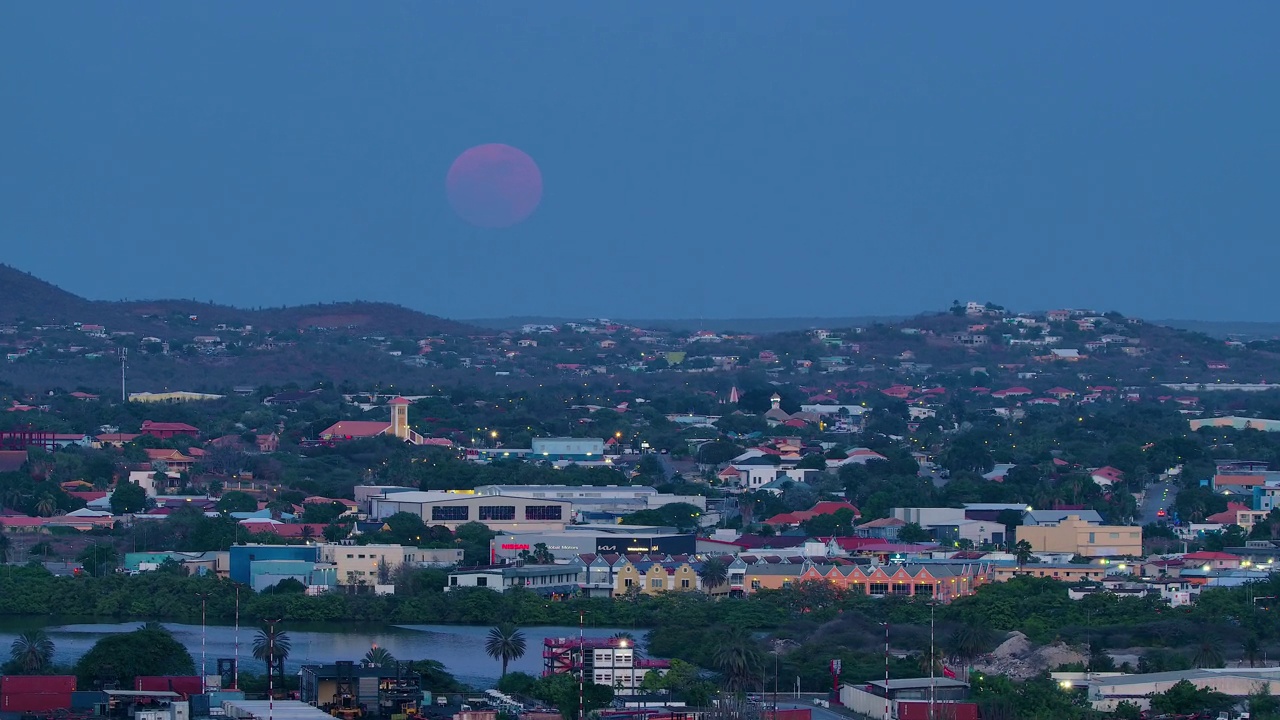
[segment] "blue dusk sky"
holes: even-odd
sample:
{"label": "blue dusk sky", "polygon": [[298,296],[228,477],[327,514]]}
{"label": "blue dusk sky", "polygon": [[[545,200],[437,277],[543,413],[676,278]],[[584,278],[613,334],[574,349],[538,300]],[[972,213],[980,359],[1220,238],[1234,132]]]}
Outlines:
{"label": "blue dusk sky", "polygon": [[[453,318],[523,315],[711,318],[904,314],[977,298],[1024,310],[1082,306],[1153,318],[1278,320],[1270,295],[1279,261],[1280,2],[714,2],[309,2],[2,3],[0,14],[0,260],[93,299],[183,297],[251,307],[353,299],[385,300]],[[484,229],[465,224],[449,205],[444,176],[465,149],[487,142],[520,147],[540,165],[545,191],[534,215],[512,228]]]}

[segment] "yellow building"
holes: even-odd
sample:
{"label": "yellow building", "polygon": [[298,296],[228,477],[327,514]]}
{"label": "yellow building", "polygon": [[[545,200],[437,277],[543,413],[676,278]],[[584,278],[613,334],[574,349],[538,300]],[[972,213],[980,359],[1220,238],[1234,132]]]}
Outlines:
{"label": "yellow building", "polygon": [[699,590],[699,578],[690,564],[686,562],[665,563],[657,562],[635,564],[629,561],[617,570],[615,576],[614,594],[633,592],[636,587],[640,593],[650,595],[669,591],[690,592]]}
{"label": "yellow building", "polygon": [[1141,556],[1142,552],[1142,532],[1139,526],[1113,526],[1089,523],[1077,515],[1068,515],[1059,521],[1018,527],[1016,535],[1018,541],[1027,541],[1034,552],[1059,553],[1071,553],[1085,557]]}
{"label": "yellow building", "polygon": [[1074,583],[1084,581],[1102,581],[1106,575],[1106,567],[1093,565],[1051,564],[1032,563],[1024,566],[1009,566],[999,565],[994,567],[995,581],[1000,582],[1005,582],[1014,577],[1022,576],[1037,577],[1047,577],[1069,583]]}

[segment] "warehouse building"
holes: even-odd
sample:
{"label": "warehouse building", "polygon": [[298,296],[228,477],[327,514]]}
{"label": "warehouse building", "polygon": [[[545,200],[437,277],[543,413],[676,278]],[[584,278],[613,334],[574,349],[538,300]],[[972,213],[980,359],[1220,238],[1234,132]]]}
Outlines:
{"label": "warehouse building", "polygon": [[565,562],[585,554],[624,554],[690,555],[696,553],[696,536],[691,533],[677,533],[674,529],[647,526],[607,525],[573,525],[560,531],[500,534],[493,542],[495,560],[500,562],[519,558],[523,552],[531,552],[540,544],[545,545],[557,561]]}
{"label": "warehouse building", "polygon": [[655,488],[647,486],[620,486],[616,485],[598,486],[536,485],[488,485],[475,488],[475,493],[479,495],[551,498],[572,502],[575,513],[614,513],[627,514],[643,510],[657,508],[674,503],[686,503],[706,511],[706,497],[698,495],[687,496],[659,493]]}
{"label": "warehouse building", "polygon": [[443,525],[452,531],[469,522],[479,522],[500,533],[561,531],[572,521],[573,509],[571,501],[546,498],[467,495],[432,491],[412,491],[371,498],[371,516],[377,519],[384,519],[399,512],[408,512],[419,516],[427,526]]}

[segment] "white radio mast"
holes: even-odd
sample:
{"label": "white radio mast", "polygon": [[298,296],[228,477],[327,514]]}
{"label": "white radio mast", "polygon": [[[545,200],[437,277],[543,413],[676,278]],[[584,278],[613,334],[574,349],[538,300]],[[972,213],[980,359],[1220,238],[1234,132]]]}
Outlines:
{"label": "white radio mast", "polygon": [[121,391],[122,403],[127,402],[126,383],[126,363],[128,351],[127,348],[121,348],[119,351],[121,362]]}

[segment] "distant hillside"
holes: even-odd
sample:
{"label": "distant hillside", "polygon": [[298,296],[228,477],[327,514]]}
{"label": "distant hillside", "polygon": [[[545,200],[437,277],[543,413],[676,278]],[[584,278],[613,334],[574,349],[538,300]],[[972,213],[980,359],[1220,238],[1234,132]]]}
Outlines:
{"label": "distant hillside", "polygon": [[[616,322],[649,329],[680,331],[708,330],[718,332],[744,332],[757,334],[800,331],[818,328],[842,328],[863,326],[878,323],[896,323],[908,316],[860,316],[854,317],[747,318],[729,319],[717,318],[695,319],[644,319],[610,318]],[[515,330],[527,324],[561,325],[568,322],[579,322],[584,318],[570,318],[527,316],[513,316],[502,318],[471,319],[467,321],[478,326],[502,330]]]}
{"label": "distant hillside", "polygon": [[1152,323],[1174,328],[1200,332],[1213,337],[1222,338],[1238,338],[1242,340],[1268,340],[1280,337],[1280,322],[1208,321],[1184,320],[1157,320]]}
{"label": "distant hillside", "polygon": [[447,335],[466,335],[480,331],[476,326],[449,320],[388,303],[348,302],[252,310],[186,300],[163,300],[126,302],[90,301],[12,267],[0,264],[0,323],[17,323],[25,320],[37,324],[85,323],[102,325],[113,331],[148,332],[172,317],[198,316],[202,326],[224,323],[230,326],[250,325],[265,331],[306,329],[316,327],[357,331],[362,334],[391,334],[407,336]]}
{"label": "distant hillside", "polygon": [[84,318],[90,311],[94,303],[20,270],[0,263],[0,322],[11,323],[27,320],[34,322],[93,322]]}

